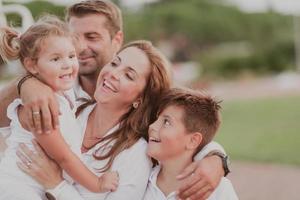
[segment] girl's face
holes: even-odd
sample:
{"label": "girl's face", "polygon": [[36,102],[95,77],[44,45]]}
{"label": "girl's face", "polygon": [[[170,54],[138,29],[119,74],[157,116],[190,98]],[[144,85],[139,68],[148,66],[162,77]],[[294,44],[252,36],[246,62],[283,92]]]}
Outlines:
{"label": "girl's face", "polygon": [[135,47],[128,47],[120,52],[110,63],[104,66],[99,75],[98,78],[96,90],[94,96],[97,102],[104,103],[111,103],[115,105],[121,109],[130,107],[134,101],[136,101],[144,89],[151,70],[149,61],[145,53],[141,50]]}
{"label": "girl's face", "polygon": [[59,36],[50,36],[44,40],[41,44],[41,49],[38,55],[38,58],[34,68],[35,72],[39,78],[48,85],[56,92],[60,91],[67,90],[73,87],[74,82],[76,79],[78,71],[78,63],[74,46],[71,38]]}
{"label": "girl's face", "polygon": [[186,131],[183,121],[184,112],[182,108],[174,105],[170,105],[165,108],[160,114],[155,122],[150,125],[148,130],[149,140],[147,151],[148,155],[153,158],[159,161],[165,161],[176,157],[180,157],[186,150],[186,146],[190,139],[191,134]]}

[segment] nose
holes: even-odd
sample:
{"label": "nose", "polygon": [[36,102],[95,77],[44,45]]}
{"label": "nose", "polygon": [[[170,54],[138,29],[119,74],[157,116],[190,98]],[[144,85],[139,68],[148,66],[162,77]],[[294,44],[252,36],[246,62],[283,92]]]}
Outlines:
{"label": "nose", "polygon": [[110,74],[111,78],[115,80],[119,80],[120,74],[120,70],[119,70],[116,68],[112,68]]}
{"label": "nose", "polygon": [[77,52],[79,52],[79,54],[88,48],[87,42],[86,41],[83,36],[77,36],[77,43],[78,41],[77,46]]}
{"label": "nose", "polygon": [[158,124],[158,120],[156,120],[156,121],[152,123],[149,127],[149,131],[148,129],[149,133],[152,132],[157,132],[158,130],[158,126],[159,128]]}
{"label": "nose", "polygon": [[64,59],[64,62],[62,68],[64,70],[66,70],[72,67],[73,66],[73,62],[71,58],[67,57],[69,58]]}

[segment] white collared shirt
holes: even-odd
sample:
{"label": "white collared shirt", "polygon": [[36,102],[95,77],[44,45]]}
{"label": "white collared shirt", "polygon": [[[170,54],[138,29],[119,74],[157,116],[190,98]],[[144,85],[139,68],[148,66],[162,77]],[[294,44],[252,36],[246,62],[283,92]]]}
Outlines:
{"label": "white collared shirt", "polygon": [[[117,155],[113,162],[111,170],[113,171],[117,171],[120,179],[118,188],[115,192],[99,193],[93,193],[89,191],[80,185],[76,184],[64,186],[62,191],[58,195],[56,198],[58,200],[83,200],[131,200],[140,200],[142,199],[146,189],[149,175],[150,175],[152,164],[149,158],[146,153],[147,143],[144,139],[140,138],[132,147],[123,151]],[[82,155],[82,159],[86,166],[98,176],[102,175],[96,170],[105,166],[108,160],[97,160],[93,157],[93,153],[104,143],[99,143],[94,147],[87,152]],[[85,130],[86,126],[88,117],[94,106],[94,104],[84,109],[78,118],[79,122],[82,126],[82,138],[84,135]],[[117,125],[110,130],[104,135],[108,135],[114,132],[118,127]],[[110,143],[106,148],[106,150],[109,150],[113,143]]]}
{"label": "white collared shirt", "polygon": [[[147,189],[144,197],[143,200],[177,200],[176,194],[175,191],[172,192],[166,196],[160,189],[157,185],[157,178],[161,168],[160,164],[154,168],[153,169],[149,178]],[[238,200],[238,198],[235,192],[231,183],[227,178],[223,177],[217,188],[215,190],[209,197],[208,200]]]}

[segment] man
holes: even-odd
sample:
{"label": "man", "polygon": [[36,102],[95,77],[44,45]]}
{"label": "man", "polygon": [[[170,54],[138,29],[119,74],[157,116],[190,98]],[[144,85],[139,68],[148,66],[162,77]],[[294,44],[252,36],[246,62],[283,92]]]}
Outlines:
{"label": "man", "polygon": [[[79,50],[78,57],[80,65],[78,83],[75,87],[75,94],[77,102],[81,103],[92,97],[95,90],[98,75],[103,66],[109,62],[120,48],[123,42],[123,37],[122,18],[120,9],[110,1],[100,0],[86,0],[71,6],[68,10],[66,19],[74,33],[79,37]],[[10,126],[6,114],[6,108],[14,99],[19,97],[17,89],[18,88],[28,116],[27,125],[32,131],[40,134],[49,132],[50,130],[59,126],[58,121],[59,112],[57,103],[52,90],[33,77],[27,76],[16,80],[1,91],[0,104],[0,127]],[[222,166],[222,161],[218,155],[212,154],[208,156],[200,161],[195,162],[186,169],[178,178],[184,180],[178,196],[183,199],[188,198],[192,200],[206,199],[212,192],[218,184],[224,173]],[[39,113],[39,115],[34,115],[31,113]]]}

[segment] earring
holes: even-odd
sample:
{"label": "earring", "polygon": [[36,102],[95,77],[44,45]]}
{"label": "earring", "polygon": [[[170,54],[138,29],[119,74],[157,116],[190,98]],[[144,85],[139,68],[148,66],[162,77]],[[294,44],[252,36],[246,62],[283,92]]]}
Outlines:
{"label": "earring", "polygon": [[134,102],[132,105],[134,106],[132,107],[136,109],[137,107],[138,109],[139,103],[138,102]]}

